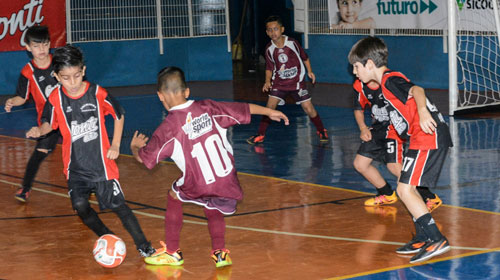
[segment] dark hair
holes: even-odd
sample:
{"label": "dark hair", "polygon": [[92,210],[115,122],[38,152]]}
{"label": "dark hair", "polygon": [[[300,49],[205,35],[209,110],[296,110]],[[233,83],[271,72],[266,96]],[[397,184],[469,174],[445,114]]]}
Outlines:
{"label": "dark hair", "polygon": [[187,88],[185,78],[184,72],[179,68],[174,66],[169,66],[171,67],[166,67],[161,70],[158,74],[157,89],[160,92],[166,92],[168,91],[176,93],[176,92],[185,90]]}
{"label": "dark hair", "polygon": [[272,15],[274,16],[269,16],[265,21],[265,23],[266,27],[268,23],[273,22],[277,22],[280,26],[284,26],[283,25],[282,19],[278,16]]}
{"label": "dark hair", "polygon": [[70,45],[66,45],[55,50],[53,56],[52,60],[52,64],[54,68],[55,73],[59,73],[64,67],[73,67],[75,66],[83,68],[84,64],[84,60],[83,55],[80,49],[74,46]]}
{"label": "dark hair", "polygon": [[377,37],[370,37],[372,36],[361,39],[357,42],[351,49],[349,53],[348,58],[350,64],[356,64],[354,63],[359,62],[364,66],[368,60],[372,60],[377,68],[378,67],[387,66],[388,56],[388,50],[386,45],[383,40]]}
{"label": "dark hair", "polygon": [[50,41],[50,37],[49,33],[48,28],[47,26],[32,26],[27,29],[25,34],[24,41],[27,45],[31,42],[42,43],[48,42]]}

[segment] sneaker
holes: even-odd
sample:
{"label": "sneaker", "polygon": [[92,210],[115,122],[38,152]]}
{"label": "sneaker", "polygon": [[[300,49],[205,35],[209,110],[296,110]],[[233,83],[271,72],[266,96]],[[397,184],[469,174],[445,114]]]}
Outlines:
{"label": "sneaker", "polygon": [[414,238],[413,239],[401,247],[397,249],[396,248],[396,253],[401,254],[412,254],[417,253],[426,245],[426,241],[421,241]]}
{"label": "sneaker", "polygon": [[156,250],[154,254],[149,257],[145,257],[144,261],[148,264],[157,265],[166,265],[179,266],[183,264],[184,262],[182,255],[182,253],[179,248],[176,252],[170,253],[168,253],[165,242],[160,241],[161,244],[163,248],[161,249]]}
{"label": "sneaker", "polygon": [[20,201],[25,203],[29,197],[31,191],[24,192],[22,187],[16,192],[15,196],[15,200],[16,199]]}
{"label": "sneaker", "polygon": [[230,251],[226,249],[216,249],[212,254],[212,258],[214,261],[217,268],[231,265],[233,263],[232,262],[229,256]]}
{"label": "sneaker", "polygon": [[145,244],[138,249],[139,252],[142,257],[149,257],[156,253],[156,249],[152,247],[150,242],[149,242]]}
{"label": "sneaker", "polygon": [[422,262],[427,260],[433,257],[444,253],[450,250],[451,248],[448,241],[444,236],[440,240],[436,241],[428,241],[425,246],[421,248],[421,249],[416,255],[411,258],[410,263]]}
{"label": "sneaker", "polygon": [[435,198],[433,199],[427,198],[426,203],[427,209],[428,207],[429,212],[431,212],[437,208],[442,205],[442,200],[437,196],[439,195],[435,194]]}
{"label": "sneaker", "polygon": [[397,196],[395,191],[393,191],[392,195],[379,195],[369,199],[365,201],[364,205],[367,206],[378,206],[392,204],[398,201]]}
{"label": "sneaker", "polygon": [[319,131],[319,130],[316,132],[320,139],[320,142],[328,142],[329,140],[328,136],[327,131],[326,129],[323,129],[323,131]]}
{"label": "sneaker", "polygon": [[246,140],[247,142],[248,143],[252,145],[263,143],[264,141],[265,136],[264,135],[260,135],[258,134],[253,136],[252,136]]}

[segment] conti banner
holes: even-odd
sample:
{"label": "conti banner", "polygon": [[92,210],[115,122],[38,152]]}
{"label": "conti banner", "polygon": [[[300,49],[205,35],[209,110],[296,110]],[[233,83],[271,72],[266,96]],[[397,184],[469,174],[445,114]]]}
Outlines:
{"label": "conti banner", "polygon": [[44,25],[48,26],[51,39],[51,47],[56,47],[65,45],[66,41],[66,27],[65,4],[65,0],[1,0],[0,11],[0,51],[16,51],[24,49],[24,34],[28,27],[35,25]]}
{"label": "conti banner", "polygon": [[[447,29],[447,0],[328,0],[329,21],[331,29],[355,28],[360,29],[383,28],[392,29]],[[492,17],[493,13],[492,0],[455,0],[458,8],[458,14],[459,18],[473,19],[465,25],[460,24],[462,29],[488,31],[493,31],[495,28],[494,21]],[[483,20],[479,21],[478,19],[487,19],[492,18],[491,24],[485,24]]]}

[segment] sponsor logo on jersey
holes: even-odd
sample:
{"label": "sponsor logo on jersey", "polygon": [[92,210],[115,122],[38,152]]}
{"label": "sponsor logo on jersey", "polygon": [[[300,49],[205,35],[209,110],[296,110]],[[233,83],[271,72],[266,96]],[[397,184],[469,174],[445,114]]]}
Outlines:
{"label": "sponsor logo on jersey", "polygon": [[67,106],[66,111],[66,113],[68,113],[72,112],[72,107],[71,106]]}
{"label": "sponsor logo on jersey", "polygon": [[288,60],[288,56],[284,53],[280,54],[279,53],[278,58],[279,62],[284,63],[286,63]]}
{"label": "sponsor logo on jersey", "polygon": [[192,116],[191,112],[189,112],[186,118],[186,122],[182,127],[183,130],[190,140],[195,139],[199,137],[212,130],[212,120],[210,116],[206,113],[203,114],[198,117],[192,118]]}
{"label": "sponsor logo on jersey", "polygon": [[382,107],[380,107],[376,104],[375,103],[372,107],[372,112],[373,116],[377,121],[381,122],[388,121],[390,120],[388,112],[386,106]]}
{"label": "sponsor logo on jersey", "polygon": [[297,76],[298,72],[298,68],[296,67],[295,67],[288,69],[284,69],[285,64],[284,66],[283,64],[281,68],[278,72],[279,77],[282,79],[292,79]]}
{"label": "sponsor logo on jersey", "polygon": [[87,103],[83,105],[80,108],[81,112],[87,112],[96,111],[97,108],[96,105],[89,103]]}
{"label": "sponsor logo on jersey", "polygon": [[43,76],[39,76],[38,81],[39,82],[41,82],[45,80],[45,77]]}
{"label": "sponsor logo on jersey", "polygon": [[58,87],[57,83],[56,85],[48,85],[45,87],[44,94],[46,98],[48,98],[53,90]]}
{"label": "sponsor logo on jersey", "polygon": [[71,124],[71,128],[72,142],[74,142],[81,138],[83,138],[83,142],[88,142],[98,138],[98,134],[97,132],[99,128],[97,124],[98,120],[98,119],[93,116],[86,121],[80,124],[77,123],[77,121],[72,121]]}
{"label": "sponsor logo on jersey", "polygon": [[407,129],[407,125],[401,116],[395,111],[391,111],[389,115],[390,115],[390,119],[395,129],[399,135],[404,135],[404,134]]}

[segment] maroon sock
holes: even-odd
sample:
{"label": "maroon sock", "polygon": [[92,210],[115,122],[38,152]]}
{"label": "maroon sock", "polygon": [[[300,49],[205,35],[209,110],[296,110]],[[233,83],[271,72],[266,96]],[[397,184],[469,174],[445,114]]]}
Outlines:
{"label": "maroon sock", "polygon": [[265,135],[267,129],[271,121],[271,119],[269,117],[265,116],[263,116],[258,130],[258,134],[261,135]]}
{"label": "maroon sock", "polygon": [[182,226],[183,222],[183,218],[182,201],[172,198],[170,194],[168,194],[167,205],[165,216],[165,240],[167,245],[167,249],[170,253],[175,252],[179,247],[180,233]]}
{"label": "maroon sock", "polygon": [[212,246],[213,250],[221,249],[225,249],[225,223],[223,214],[217,210],[211,210],[204,207],[204,212],[207,218],[208,222],[208,227],[211,238]]}
{"label": "maroon sock", "polygon": [[321,119],[318,113],[314,118],[310,118],[310,119],[316,127],[318,131],[324,131],[324,127]]}

